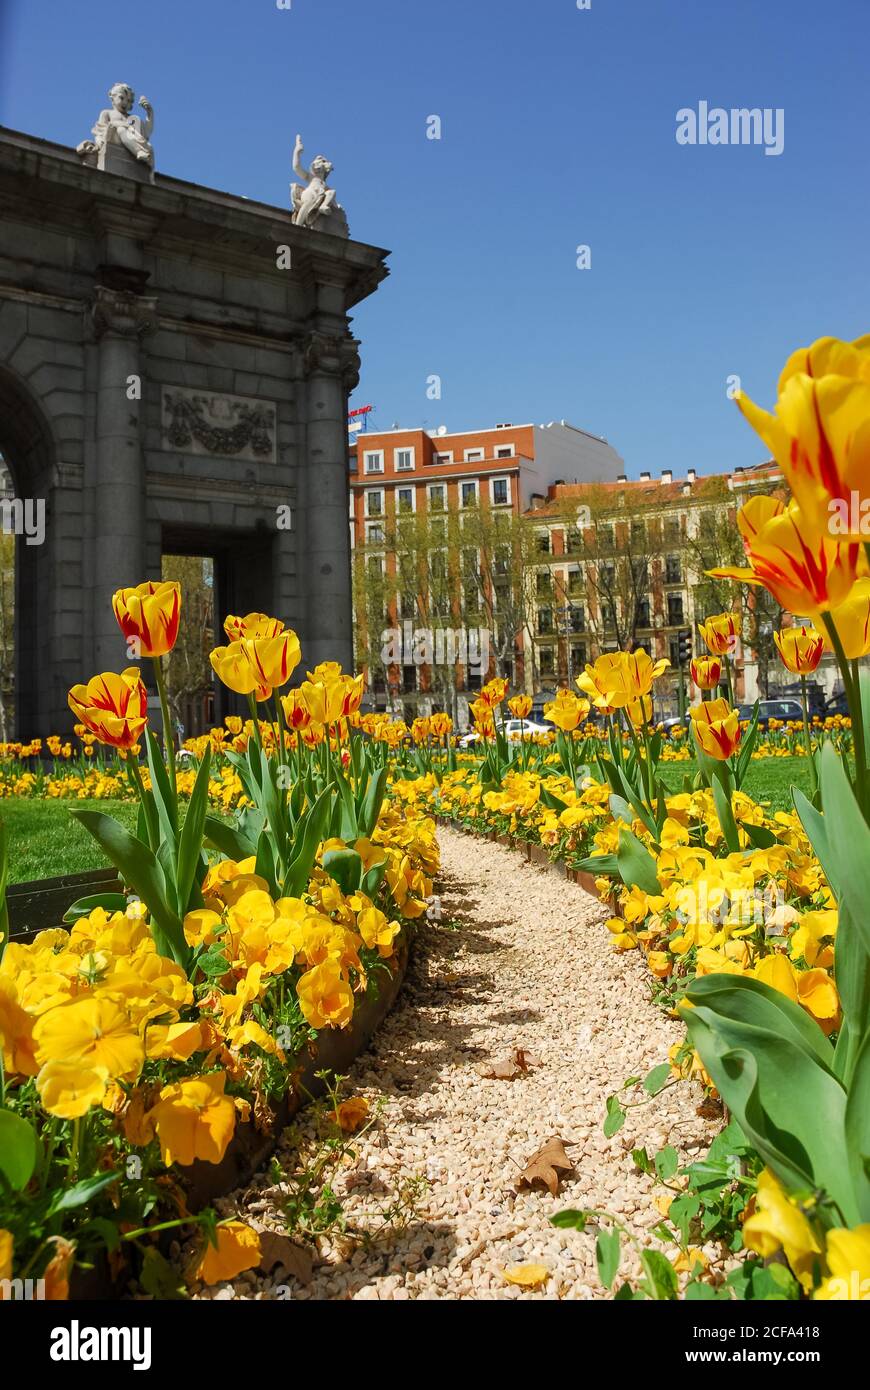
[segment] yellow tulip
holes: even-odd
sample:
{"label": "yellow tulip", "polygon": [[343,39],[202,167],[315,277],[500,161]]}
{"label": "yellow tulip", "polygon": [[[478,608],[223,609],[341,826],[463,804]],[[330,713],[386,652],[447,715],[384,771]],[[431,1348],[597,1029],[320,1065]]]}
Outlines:
{"label": "yellow tulip", "polygon": [[699,631],[710,653],[714,656],[721,656],[734,653],[739,635],[739,620],[733,613],[724,613],[710,617],[699,625]]}
{"label": "yellow tulip", "polygon": [[[859,544],[838,538],[823,527],[822,519],[801,512],[794,501],[788,507],[772,510],[767,519],[756,509],[757,530],[742,526],[749,567],[721,567],[705,572],[715,578],[729,577],[766,587],[782,606],[791,612],[816,614],[835,608],[847,598],[859,573],[862,562]],[[739,525],[743,514],[751,504],[747,502],[738,518]],[[773,500],[757,498],[754,503]]]}
{"label": "yellow tulip", "polygon": [[722,674],[722,662],[715,656],[695,657],[691,662],[690,670],[693,682],[700,690],[708,690],[716,688],[720,682]]}
{"label": "yellow tulip", "polygon": [[278,636],[284,629],[284,623],[280,620],[261,613],[250,613],[243,617],[231,615],[224,620],[224,629],[231,643],[246,638],[270,638]]}
{"label": "yellow tulip", "polygon": [[544,717],[554,724],[564,732],[572,732],[585,719],[589,712],[590,706],[587,700],[579,698],[567,689],[559,689],[555,700],[544,705]]}
{"label": "yellow tulip", "polygon": [[[870,653],[870,577],[857,579],[845,600],[831,611],[830,617],[836,628],[846,656],[850,660],[857,660]],[[830,638],[825,633],[824,640],[825,646],[831,648]]]}
{"label": "yellow tulip", "polygon": [[218,647],[212,650],[209,657],[212,666],[222,683],[235,692],[242,695],[255,694],[256,698],[261,701],[269,698],[272,688],[261,683],[257,672],[251,662],[250,655],[245,642],[241,639],[233,642],[228,646]]}
{"label": "yellow tulip", "polygon": [[870,534],[870,336],[850,343],[832,338],[820,338],[809,348],[800,350],[791,355],[779,380],[775,415],[762,410],[741,392],[737,397],[738,407],[774,455],[800,508],[808,516],[817,517],[834,533],[860,540]]}
{"label": "yellow tulip", "polygon": [[739,746],[742,735],[737,711],[732,709],[724,697],[692,706],[689,711],[694,731],[701,748],[714,759],[723,761],[730,757]]}
{"label": "yellow tulip", "polygon": [[147,694],[137,667],[132,667],[119,674],[110,671],[91,678],[86,685],[75,685],[68,693],[68,704],[83,726],[101,743],[123,750],[132,749],[141,739],[147,723]]}
{"label": "yellow tulip", "polygon": [[116,619],[127,642],[135,644],[135,657],[157,657],[167,654],[174,646],[178,636],[181,604],[181,585],[174,581],[147,582],[134,587],[120,589],[113,595],[112,604]]}
{"label": "yellow tulip", "polygon": [[530,712],[532,707],[532,701],[531,697],[525,694],[518,694],[508,700],[508,707],[511,713],[518,719],[526,719]]}
{"label": "yellow tulip", "polygon": [[793,674],[806,675],[815,671],[821,658],[824,646],[823,636],[814,628],[803,625],[799,627],[784,628],[774,634],[774,640],[784,666]]}

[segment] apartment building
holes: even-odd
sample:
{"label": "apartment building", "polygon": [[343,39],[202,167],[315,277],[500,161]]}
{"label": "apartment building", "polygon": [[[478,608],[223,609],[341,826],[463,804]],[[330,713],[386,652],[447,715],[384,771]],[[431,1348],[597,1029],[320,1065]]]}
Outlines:
{"label": "apartment building", "polygon": [[[704,652],[697,624],[724,605],[724,589],[705,578],[705,570],[719,564],[739,562],[738,508],[753,493],[783,490],[783,477],[774,462],[721,474],[700,476],[692,469],[680,480],[668,469],[655,479],[648,473],[594,485],[556,484],[524,514],[537,535],[532,633],[525,665],[527,688],[531,694],[569,684],[587,663],[604,651],[642,647],[655,659],[668,658],[674,671],[657,687],[667,713],[675,705],[679,633],[689,630],[693,653]],[[756,604],[755,641],[740,645],[735,655],[736,699],[749,702],[768,688],[781,690],[791,679],[776,662],[771,635],[780,615],[766,612],[771,601],[763,590],[747,594],[750,609]],[[826,657],[818,679],[829,694],[836,680],[835,666]]]}
{"label": "apartment building", "polygon": [[[408,430],[361,433],[352,444],[350,484],[350,539],[355,552],[357,637],[366,621],[360,588],[374,588],[373,576],[395,581],[402,543],[397,542],[397,529],[413,530],[414,517],[425,526],[433,549],[433,565],[452,572],[453,554],[460,553],[464,574],[456,577],[457,594],[431,604],[423,578],[408,585],[385,602],[374,621],[369,614],[366,651],[371,674],[371,695],[376,706],[401,709],[406,716],[444,706],[464,723],[468,696],[495,670],[505,670],[513,682],[518,677],[515,656],[521,661],[521,648],[502,632],[502,645],[511,648],[500,660],[495,652],[485,670],[473,669],[461,659],[450,674],[451,692],[438,688],[438,675],[427,662],[402,661],[378,672],[372,644],[374,623],[440,626],[451,621],[465,630],[486,619],[490,629],[499,626],[494,616],[499,576],[479,573],[489,562],[479,534],[481,524],[497,523],[499,516],[515,523],[531,508],[543,505],[554,485],[616,480],[624,465],[618,453],[604,440],[561,420],[544,425],[503,423],[488,429],[455,433]],[[509,558],[492,561],[505,578],[513,563],[513,546]],[[365,584],[360,581],[360,551],[365,551]]]}

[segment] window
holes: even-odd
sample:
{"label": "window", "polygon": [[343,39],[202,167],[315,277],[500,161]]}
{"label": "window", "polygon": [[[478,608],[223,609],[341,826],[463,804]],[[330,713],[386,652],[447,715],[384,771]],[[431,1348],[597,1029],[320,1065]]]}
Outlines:
{"label": "window", "polygon": [[406,447],[394,449],[394,466],[396,471],[413,471],[415,465],[414,460],[414,451],[413,447]]}
{"label": "window", "polygon": [[464,452],[464,462],[472,462],[484,460],[484,450],[479,448],[467,449]]}
{"label": "window", "polygon": [[453,464],[453,455],[452,451],[438,452],[436,451],[434,458],[435,464]]}
{"label": "window", "polygon": [[501,459],[514,457],[515,450],[512,444],[509,445],[496,447],[495,452],[495,457]]}
{"label": "window", "polygon": [[582,604],[573,603],[569,605],[569,624],[571,632],[581,632],[585,631],[585,610]]}
{"label": "window", "polygon": [[403,693],[411,693],[416,692],[417,686],[417,668],[413,665],[402,667],[402,689]]}
{"label": "window", "polygon": [[552,649],[547,647],[540,650],[539,655],[539,669],[541,677],[553,677],[555,673],[555,669],[554,654]]}
{"label": "window", "polygon": [[667,602],[668,624],[672,626],[684,623],[683,596],[678,593],[667,593]]}
{"label": "window", "polygon": [[442,544],[446,543],[447,537],[447,525],[446,518],[435,518],[430,521],[429,526],[430,536],[433,544]]}
{"label": "window", "polygon": [[475,480],[470,482],[462,482],[460,486],[461,500],[461,506],[464,508],[477,506],[478,497],[478,485]]}
{"label": "window", "polygon": [[636,607],[636,627],[643,629],[650,629],[650,602],[648,598],[638,600]]}
{"label": "window", "polygon": [[384,469],[384,454],[382,450],[365,451],[363,456],[364,458],[364,471],[366,474],[379,473],[383,473]]}
{"label": "window", "polygon": [[409,513],[414,511],[415,493],[414,488],[408,487],[401,487],[396,489],[396,499],[397,511],[401,513]]}
{"label": "window", "polygon": [[537,616],[537,631],[539,635],[548,635],[553,633],[553,615],[551,607],[543,607],[538,609]]}
{"label": "window", "polygon": [[573,643],[570,648],[570,656],[572,668],[574,673],[579,673],[585,667],[587,660],[587,648],[585,643]]}
{"label": "window", "polygon": [[669,555],[666,557],[665,576],[665,582],[668,584],[676,584],[682,582],[682,577],[681,560],[679,555]]}
{"label": "window", "polygon": [[665,519],[664,528],[664,537],[667,542],[679,541],[681,533],[680,520],[678,517],[669,517]]}
{"label": "window", "polygon": [[550,536],[548,531],[537,532],[536,541],[536,546],[538,553],[545,554],[549,554],[551,549],[550,542]]}
{"label": "window", "polygon": [[479,612],[480,604],[480,598],[478,586],[476,582],[468,582],[464,585],[463,598],[463,603],[464,613],[468,616],[474,616]]}
{"label": "window", "polygon": [[635,520],[631,522],[630,532],[632,547],[636,550],[642,550],[646,544],[646,526],[644,521],[640,520]]}
{"label": "window", "polygon": [[373,544],[383,544],[384,540],[384,532],[382,523],[376,522],[366,524],[366,543],[370,545]]}
{"label": "window", "polygon": [[446,484],[431,484],[428,489],[429,509],[432,511],[444,511],[446,506]]}
{"label": "window", "polygon": [[575,553],[581,550],[583,540],[582,531],[577,527],[568,527],[566,534],[566,549],[567,553]]}
{"label": "window", "polygon": [[601,604],[601,620],[604,627],[609,630],[613,629],[616,625],[615,612],[614,605],[610,602],[604,600]]}
{"label": "window", "polygon": [[612,524],[604,524],[598,528],[598,540],[601,550],[612,549],[614,544],[614,532]]}
{"label": "window", "polygon": [[568,591],[569,595],[579,595],[583,593],[584,589],[582,571],[578,569],[568,570]]}
{"label": "window", "polygon": [[491,497],[493,505],[502,505],[506,504],[510,501],[509,490],[509,483],[507,478],[496,478],[491,481]]}
{"label": "window", "polygon": [[383,515],[383,494],[382,490],[371,489],[366,492],[366,515],[371,517]]}
{"label": "window", "polygon": [[400,605],[401,615],[403,618],[414,619],[417,609],[417,600],[416,596],[413,592],[405,591],[400,596]]}
{"label": "window", "polygon": [[510,570],[510,564],[511,554],[509,545],[500,545],[496,547],[494,554],[493,569],[495,576],[504,576],[508,574]]}
{"label": "window", "polygon": [[553,577],[549,571],[542,571],[537,573],[536,578],[536,591],[539,596],[548,596],[552,594],[553,590]]}

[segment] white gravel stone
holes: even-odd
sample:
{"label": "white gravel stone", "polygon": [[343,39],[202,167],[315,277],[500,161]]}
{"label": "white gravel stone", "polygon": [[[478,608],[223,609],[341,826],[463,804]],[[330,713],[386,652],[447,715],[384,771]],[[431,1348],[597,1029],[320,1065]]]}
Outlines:
{"label": "white gravel stone", "polygon": [[[316,1261],[311,1284],[305,1289],[290,1280],[291,1299],[600,1299],[608,1296],[595,1276],[594,1232],[559,1232],[548,1219],[567,1207],[598,1206],[619,1217],[642,1241],[659,1216],[653,1204],[654,1180],[634,1171],[624,1132],[609,1141],[602,1133],[606,1097],[662,1061],[684,1030],[653,1005],[640,952],[614,953],[604,922],[608,913],[579,887],[525,861],[513,850],[444,828],[439,833],[443,863],[437,886],[444,920],[454,925],[421,924],[404,990],[365,1054],[351,1067],[347,1092],[387,1103],[381,1121],[357,1143],[365,1180],[341,1189],[349,1227],[364,1229],[399,1181],[422,1176],[429,1184],[408,1227],[349,1255],[341,1248]],[[700,1091],[686,1083],[629,1112],[631,1147],[674,1145],[682,1160],[694,1155],[714,1137],[717,1125],[694,1115]],[[521,1168],[536,1150],[558,1133],[576,1167],[555,1198],[546,1190],[514,1191]],[[484,1079],[476,1067],[503,1059],[520,1046],[542,1063],[513,1081]],[[281,1220],[266,1184],[255,1182],[237,1200],[238,1213],[252,1212],[277,1229]],[[513,1288],[503,1280],[503,1266],[528,1261],[547,1265],[553,1276],[539,1289]],[[235,1296],[252,1297],[256,1280],[235,1282]],[[620,1273],[637,1273],[629,1254]],[[232,1287],[202,1296],[233,1297]]]}

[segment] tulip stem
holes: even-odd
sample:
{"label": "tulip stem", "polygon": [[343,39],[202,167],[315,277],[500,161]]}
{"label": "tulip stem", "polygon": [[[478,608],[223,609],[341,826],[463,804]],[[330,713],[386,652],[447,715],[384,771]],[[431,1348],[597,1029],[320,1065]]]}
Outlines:
{"label": "tulip stem", "polygon": [[247,699],[251,717],[255,742],[260,752],[263,753],[263,748],[257,704],[253,693],[249,693]]}
{"label": "tulip stem", "polygon": [[800,676],[804,731],[804,737],[806,752],[810,767],[812,793],[814,798],[818,789],[818,776],[812,746],[812,742],[809,725],[807,686],[806,675],[802,674]]}
{"label": "tulip stem", "polygon": [[175,757],[175,741],[170,718],[168,698],[162,666],[162,659],[158,656],[153,659],[154,670],[161,708],[163,727],[163,739],[172,791],[177,802],[177,783]]}
{"label": "tulip stem", "polygon": [[852,723],[853,735],[853,750],[855,761],[855,774],[854,791],[863,814],[867,817],[865,735],[860,690],[860,682],[855,680],[839,634],[830,612],[826,611],[821,616],[835,653],[842,678]]}

